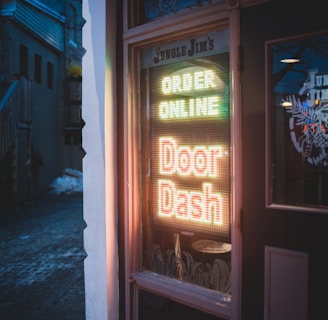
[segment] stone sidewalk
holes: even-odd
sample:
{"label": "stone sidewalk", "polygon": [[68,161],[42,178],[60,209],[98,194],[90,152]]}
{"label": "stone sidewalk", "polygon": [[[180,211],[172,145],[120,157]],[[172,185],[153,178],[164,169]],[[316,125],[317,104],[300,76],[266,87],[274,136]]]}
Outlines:
{"label": "stone sidewalk", "polygon": [[14,212],[1,212],[0,219],[0,320],[85,320],[84,261],[86,256],[83,246],[83,231],[86,225],[83,219],[83,194],[63,195],[53,195],[47,194],[40,197],[33,205],[19,208]]}

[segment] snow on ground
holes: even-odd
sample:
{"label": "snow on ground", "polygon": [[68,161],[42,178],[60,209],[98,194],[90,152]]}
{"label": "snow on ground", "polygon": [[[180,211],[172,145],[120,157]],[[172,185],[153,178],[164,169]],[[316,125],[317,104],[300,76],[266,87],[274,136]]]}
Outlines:
{"label": "snow on ground", "polygon": [[65,168],[62,175],[54,180],[49,186],[49,193],[54,194],[65,194],[82,193],[83,191],[83,179],[82,172],[78,170],[69,168]]}

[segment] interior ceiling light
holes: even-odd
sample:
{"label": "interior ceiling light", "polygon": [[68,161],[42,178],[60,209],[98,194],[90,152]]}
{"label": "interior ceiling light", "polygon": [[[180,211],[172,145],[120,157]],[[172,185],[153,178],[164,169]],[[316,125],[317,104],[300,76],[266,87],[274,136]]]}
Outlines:
{"label": "interior ceiling light", "polygon": [[296,63],[300,61],[299,59],[295,58],[285,58],[287,59],[282,59],[281,62],[284,63]]}
{"label": "interior ceiling light", "polygon": [[291,107],[292,105],[293,104],[289,101],[283,101],[279,104],[283,107]]}

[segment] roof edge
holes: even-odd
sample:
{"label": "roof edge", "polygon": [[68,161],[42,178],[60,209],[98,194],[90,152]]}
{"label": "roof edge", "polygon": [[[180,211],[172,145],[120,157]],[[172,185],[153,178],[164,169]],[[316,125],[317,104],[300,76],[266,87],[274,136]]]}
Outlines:
{"label": "roof edge", "polygon": [[48,6],[44,4],[37,0],[24,0],[24,2],[25,2],[36,8],[50,16],[64,23],[66,19],[65,17],[56,11],[52,9]]}

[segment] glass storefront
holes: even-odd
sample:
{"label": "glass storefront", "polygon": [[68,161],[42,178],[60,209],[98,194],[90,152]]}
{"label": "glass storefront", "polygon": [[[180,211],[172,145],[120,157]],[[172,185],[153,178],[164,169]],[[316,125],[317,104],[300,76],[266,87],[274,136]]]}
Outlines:
{"label": "glass storefront", "polygon": [[140,75],[141,88],[140,93],[141,119],[142,195],[143,269],[213,290],[231,294],[231,161],[229,43],[229,31],[225,29],[185,40],[147,48],[142,51],[142,69]]}

